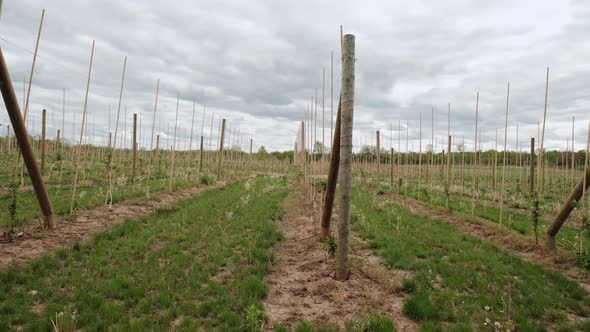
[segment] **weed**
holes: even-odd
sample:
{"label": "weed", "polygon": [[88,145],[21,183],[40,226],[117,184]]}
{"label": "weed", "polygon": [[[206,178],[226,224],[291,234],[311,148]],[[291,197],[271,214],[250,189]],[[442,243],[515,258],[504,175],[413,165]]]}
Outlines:
{"label": "weed", "polygon": [[263,310],[256,305],[252,303],[246,310],[246,331],[259,331],[262,329],[265,317]]}
{"label": "weed", "polygon": [[336,253],[337,247],[337,243],[334,237],[330,236],[327,242],[327,251],[330,256],[330,257],[334,257]]}

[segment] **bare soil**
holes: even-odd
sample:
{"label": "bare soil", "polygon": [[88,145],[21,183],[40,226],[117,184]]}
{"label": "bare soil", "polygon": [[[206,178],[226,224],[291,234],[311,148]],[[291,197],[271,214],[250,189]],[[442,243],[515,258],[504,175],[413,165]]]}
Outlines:
{"label": "bare soil", "polygon": [[[590,276],[588,272],[578,267],[572,259],[565,259],[547,250],[541,245],[536,245],[532,237],[513,233],[499,225],[476,217],[454,214],[444,209],[432,206],[414,199],[390,193],[390,197],[397,203],[414,214],[438,220],[452,225],[463,232],[477,237],[481,239],[493,242],[508,252],[527,261],[535,263],[541,264],[550,269],[564,274],[577,282],[590,294]],[[540,242],[542,242],[542,234],[540,234]]]}
{"label": "bare soil", "polygon": [[57,225],[56,230],[47,230],[39,224],[32,223],[24,225],[15,230],[16,235],[11,243],[0,237],[0,269],[31,260],[31,259],[52,253],[54,249],[89,240],[97,233],[107,230],[120,223],[126,219],[150,214],[163,207],[173,205],[176,201],[194,196],[206,190],[223,187],[234,179],[227,182],[219,182],[215,185],[194,187],[173,192],[166,192],[152,195],[152,199],[148,200],[144,198],[132,199],[114,204],[110,210],[107,206],[102,205],[92,209],[78,211],[74,218],[67,216],[55,216]]}
{"label": "bare soil", "polygon": [[343,330],[347,321],[361,319],[370,314],[382,314],[391,318],[396,324],[399,331],[415,331],[418,325],[403,314],[404,295],[401,291],[401,284],[403,279],[412,277],[411,272],[387,269],[378,257],[373,254],[365,242],[351,234],[350,245],[350,275],[347,281],[338,281],[334,279],[335,263],[328,253],[327,244],[319,240],[318,219],[310,211],[319,211],[319,207],[306,203],[306,199],[299,187],[293,186],[284,204],[284,216],[279,226],[285,238],[275,247],[275,258],[266,282],[269,287],[269,293],[263,303],[268,319],[264,328],[269,331],[279,322],[293,328],[302,320],[316,324],[335,323]]}

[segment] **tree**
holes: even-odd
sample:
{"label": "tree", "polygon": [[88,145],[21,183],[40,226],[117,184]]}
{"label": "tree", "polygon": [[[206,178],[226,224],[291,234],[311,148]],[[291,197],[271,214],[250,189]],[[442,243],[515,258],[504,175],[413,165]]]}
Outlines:
{"label": "tree", "polygon": [[268,153],[265,147],[263,146],[261,146],[258,151],[258,154],[261,155],[266,155]]}
{"label": "tree", "polygon": [[317,155],[328,152],[328,148],[321,143],[320,141],[316,141],[313,147],[313,154]]}

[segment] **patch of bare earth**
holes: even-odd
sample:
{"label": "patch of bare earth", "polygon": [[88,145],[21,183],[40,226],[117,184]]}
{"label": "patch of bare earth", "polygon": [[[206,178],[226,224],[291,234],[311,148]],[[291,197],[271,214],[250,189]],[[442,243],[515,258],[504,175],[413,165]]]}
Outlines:
{"label": "patch of bare earth", "polygon": [[493,242],[508,252],[527,261],[535,263],[541,264],[552,270],[562,273],[579,283],[581,287],[590,293],[590,282],[589,273],[576,266],[572,259],[564,259],[546,250],[544,246],[540,245],[536,245],[531,237],[513,233],[499,225],[479,218],[464,215],[454,214],[441,208],[430,206],[414,199],[394,194],[390,194],[393,199],[405,209],[414,214],[442,221],[452,225],[463,232],[477,237],[481,239]]}
{"label": "patch of bare earth", "polygon": [[401,291],[401,284],[403,279],[412,277],[411,272],[388,270],[362,240],[351,234],[350,247],[350,260],[351,266],[349,279],[345,281],[334,280],[335,263],[333,258],[328,255],[326,243],[319,242],[317,222],[309,213],[317,208],[305,203],[305,197],[299,189],[293,187],[284,204],[285,213],[279,226],[285,238],[275,247],[275,258],[266,282],[269,287],[268,295],[263,303],[268,319],[264,327],[270,331],[276,323],[281,323],[293,328],[302,320],[318,324],[331,322],[338,324],[341,330],[349,320],[361,319],[370,314],[382,314],[391,318],[396,324],[399,331],[416,331],[417,325],[403,314],[404,295]]}
{"label": "patch of bare earth", "polygon": [[152,199],[148,201],[144,198],[126,200],[112,205],[111,209],[104,205],[91,209],[78,211],[74,222],[60,216],[56,216],[57,228],[51,231],[44,228],[38,224],[31,223],[22,226],[15,232],[20,234],[11,242],[7,242],[4,238],[0,239],[0,269],[27,261],[31,259],[52,253],[55,248],[71,245],[91,239],[96,233],[107,230],[127,219],[151,214],[161,208],[171,205],[179,200],[189,198],[207,190],[224,187],[227,183],[236,180],[228,180],[228,182],[219,182],[215,185],[195,187],[172,192],[167,192],[153,195]]}

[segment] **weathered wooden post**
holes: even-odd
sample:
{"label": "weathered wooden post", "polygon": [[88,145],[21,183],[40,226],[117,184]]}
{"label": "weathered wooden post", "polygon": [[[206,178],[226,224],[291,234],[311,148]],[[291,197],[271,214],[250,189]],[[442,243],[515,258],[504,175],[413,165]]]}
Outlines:
{"label": "weathered wooden post", "polygon": [[222,172],[222,164],[224,148],[224,138],[225,134],[226,118],[222,119],[221,133],[220,138],[219,154],[218,163],[218,176],[221,180]]}
{"label": "weathered wooden post", "polygon": [[45,170],[46,158],[46,109],[42,109],[42,127],[41,148],[41,171],[43,174],[44,168]]}
{"label": "weathered wooden post", "polygon": [[2,95],[14,132],[16,140],[18,144],[30,177],[41,210],[43,215],[45,225],[50,229],[55,229],[55,223],[53,219],[52,206],[48,196],[47,192],[41,172],[36,162],[34,154],[25,125],[24,120],[21,114],[17,99],[3,53],[0,47],[0,88]]}
{"label": "weathered wooden post", "polygon": [[[328,173],[328,178],[326,188],[321,220],[321,238],[326,240],[330,235],[330,229],[333,206],[338,178],[340,159],[340,144],[341,122],[341,106],[339,101],[337,114],[336,127],[334,133],[332,147],[330,153],[330,161]],[[303,150],[304,154],[305,150]]]}
{"label": "weathered wooden post", "polygon": [[136,176],[137,168],[137,113],[133,113],[133,131],[132,140],[133,138],[132,147],[132,175],[131,180],[134,181]]}
{"label": "weathered wooden post", "polygon": [[582,177],[573,191],[568,198],[563,204],[558,215],[550,227],[547,231],[546,236],[546,245],[549,250],[556,251],[555,237],[573,210],[576,205],[580,200],[585,191],[587,190],[590,183],[590,169],[586,169]]}
{"label": "weathered wooden post", "polygon": [[343,165],[340,169],[340,204],[338,242],[336,257],[336,280],[346,280],[348,277],[348,246],[352,176],[352,149],[353,143],[352,139],[353,129],[354,97],[355,67],[355,35],[348,34],[343,37],[343,47],[342,82],[341,86],[342,91],[341,138],[340,161]]}

